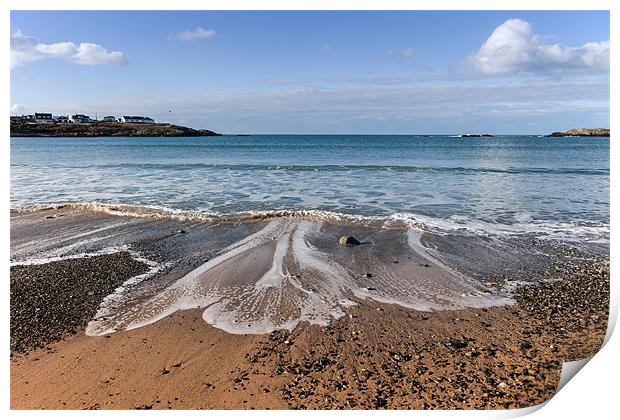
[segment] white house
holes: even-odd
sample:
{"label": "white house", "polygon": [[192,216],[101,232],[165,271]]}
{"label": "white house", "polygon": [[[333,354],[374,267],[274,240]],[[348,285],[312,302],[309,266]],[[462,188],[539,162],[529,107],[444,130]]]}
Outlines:
{"label": "white house", "polygon": [[131,123],[150,124],[154,124],[155,122],[152,118],[140,116],[122,116],[120,119],[121,122],[126,123]]}

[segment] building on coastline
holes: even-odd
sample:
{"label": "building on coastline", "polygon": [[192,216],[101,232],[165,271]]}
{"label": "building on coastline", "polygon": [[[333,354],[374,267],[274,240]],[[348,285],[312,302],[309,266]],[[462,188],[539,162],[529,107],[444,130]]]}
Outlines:
{"label": "building on coastline", "polygon": [[12,122],[31,123],[36,123],[35,115],[22,115],[20,116],[10,116],[10,121]]}
{"label": "building on coastline", "polygon": [[69,117],[70,122],[77,124],[90,124],[96,122],[96,121],[92,119],[88,116],[83,114],[74,114]]}
{"label": "building on coastline", "polygon": [[[98,119],[92,119],[89,115],[75,113],[69,116],[54,116],[50,113],[36,113],[33,115],[25,115],[17,116],[15,115],[10,117],[10,122],[35,123],[63,123],[86,124],[98,123]],[[115,116],[107,115],[100,122],[111,123],[116,122],[140,124],[155,124],[155,121],[151,117],[137,116],[123,116],[117,119]]]}
{"label": "building on coastline", "polygon": [[54,122],[54,120],[51,113],[35,113],[34,118],[35,122],[40,123],[50,123]]}
{"label": "building on coastline", "polygon": [[154,124],[155,122],[152,118],[140,116],[123,116],[120,118],[120,122],[125,123],[129,123],[148,124]]}

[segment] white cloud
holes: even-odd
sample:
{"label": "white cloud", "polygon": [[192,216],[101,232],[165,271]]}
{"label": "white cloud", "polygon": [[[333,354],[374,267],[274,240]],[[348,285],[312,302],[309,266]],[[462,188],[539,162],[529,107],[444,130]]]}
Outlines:
{"label": "white cloud", "polygon": [[108,51],[100,45],[92,43],[81,43],[73,56],[74,61],[79,64],[92,65],[111,63],[124,63],[124,58],[122,53],[117,51],[113,52]]}
{"label": "white cloud", "polygon": [[188,30],[174,34],[172,37],[172,39],[183,41],[193,41],[199,39],[203,39],[212,37],[216,35],[216,31],[212,29],[205,30],[205,29],[201,27],[197,27],[196,29],[192,30]]}
{"label": "white cloud", "polygon": [[105,48],[98,44],[90,43],[81,43],[78,45],[72,42],[63,42],[48,44],[41,43],[35,38],[23,34],[20,29],[12,25],[11,28],[11,44],[10,48],[11,58],[11,69],[22,66],[28,63],[49,59],[61,59],[83,65],[114,64],[125,64],[126,60],[122,52],[116,51],[110,52]]}
{"label": "white cloud", "polygon": [[405,48],[401,50],[388,50],[386,53],[387,56],[395,57],[408,58],[412,58],[414,55],[414,50],[411,48]]}
{"label": "white cloud", "polygon": [[406,48],[401,51],[401,55],[404,57],[412,57],[414,54],[414,52],[412,48]]}
{"label": "white cloud", "polygon": [[10,111],[11,113],[11,115],[21,115],[25,113],[26,112],[26,108],[23,106],[19,104],[13,104]]}
{"label": "white cloud", "polygon": [[486,74],[497,74],[513,72],[551,72],[560,73],[570,71],[609,71],[609,41],[587,43],[579,47],[562,46],[558,44],[547,44],[535,33],[531,24],[519,19],[511,19],[496,28],[476,54],[470,57],[474,65],[482,72]]}
{"label": "white cloud", "polygon": [[324,44],[323,46],[322,44],[321,50],[324,52],[329,52],[333,50],[335,48],[332,45],[328,44]]}

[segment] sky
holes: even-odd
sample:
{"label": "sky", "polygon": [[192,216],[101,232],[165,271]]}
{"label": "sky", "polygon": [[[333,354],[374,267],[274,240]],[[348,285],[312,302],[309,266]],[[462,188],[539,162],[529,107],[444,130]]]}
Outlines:
{"label": "sky", "polygon": [[279,11],[11,11],[11,113],[15,115],[46,111],[58,115],[84,113],[94,116],[146,115],[160,122],[168,122],[225,133],[422,134],[488,133],[499,134],[544,134],[573,127],[609,127],[609,13],[605,11]]}

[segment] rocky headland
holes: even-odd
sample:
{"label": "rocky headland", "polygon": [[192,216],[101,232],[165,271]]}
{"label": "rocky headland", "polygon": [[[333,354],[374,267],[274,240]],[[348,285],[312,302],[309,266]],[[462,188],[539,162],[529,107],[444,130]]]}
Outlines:
{"label": "rocky headland", "polygon": [[217,136],[222,135],[205,129],[194,129],[182,126],[171,124],[141,124],[106,122],[101,122],[90,124],[27,123],[19,122],[11,122],[10,131],[10,137],[108,137],[112,136],[129,137],[190,137]]}
{"label": "rocky headland", "polygon": [[606,128],[573,128],[563,132],[553,132],[545,137],[569,137],[573,136],[578,137],[610,137],[610,129]]}

